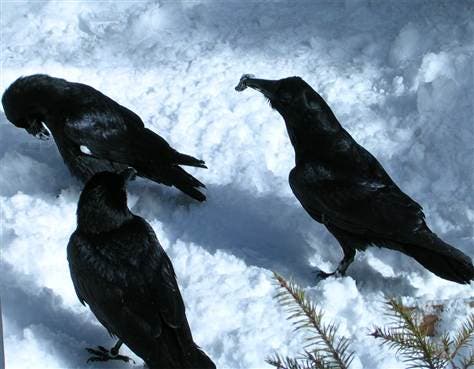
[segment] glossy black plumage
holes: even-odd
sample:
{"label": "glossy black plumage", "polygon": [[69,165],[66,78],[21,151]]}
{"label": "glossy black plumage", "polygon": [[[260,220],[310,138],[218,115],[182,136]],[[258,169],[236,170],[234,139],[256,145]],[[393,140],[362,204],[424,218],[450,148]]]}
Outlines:
{"label": "glossy black plumage", "polygon": [[185,314],[185,307],[176,280],[172,264],[159,242],[152,228],[144,219],[131,213],[127,206],[125,185],[132,169],[128,169],[119,174],[107,172],[95,174],[86,185],[80,197],[77,213],[78,220],[77,229],[71,236],[67,249],[71,277],[78,297],[82,304],[87,303],[97,318],[110,334],[116,336],[147,363],[151,369],[176,368],[186,369],[215,368],[214,364],[194,342]]}
{"label": "glossy black plumage", "polygon": [[372,245],[394,249],[411,256],[426,268],[440,277],[459,283],[467,283],[474,279],[474,269],[471,259],[460,251],[444,242],[431,231],[426,224],[421,206],[400,190],[374,156],[357,143],[341,125],[323,98],[298,76],[274,81],[254,78],[250,75],[244,75],[236,89],[240,91],[250,87],[262,92],[269,101],[272,107],[280,113],[284,119],[291,142],[295,150],[295,168],[290,172],[289,180],[292,191],[312,218],[321,223],[336,237],[344,251],[344,257],[336,272],[342,275],[354,258],[356,250],[363,250]]}
{"label": "glossy black plumage", "polygon": [[42,122],[48,127],[67,166],[74,175],[85,182],[94,174],[103,171],[119,171],[130,166],[138,170],[138,175],[169,186],[174,186],[198,201],[205,201],[205,196],[197,188],[205,186],[179,166],[183,165],[206,168],[204,161],[177,152],[160,136],[146,128],[138,115],[88,85],[70,82],[66,80],[38,74],[19,78],[3,93],[2,102],[7,119],[18,127],[26,129],[29,133],[43,139],[49,137],[49,132],[43,127]]}

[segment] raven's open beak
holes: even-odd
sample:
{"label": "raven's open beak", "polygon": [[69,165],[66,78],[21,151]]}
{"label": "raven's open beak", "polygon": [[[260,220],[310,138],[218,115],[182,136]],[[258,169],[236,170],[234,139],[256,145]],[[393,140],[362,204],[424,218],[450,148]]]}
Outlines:
{"label": "raven's open beak", "polygon": [[248,74],[244,74],[241,78],[238,85],[235,87],[236,91],[242,91],[248,87],[255,89],[262,93],[265,96],[270,99],[275,98],[278,88],[279,84],[279,80],[272,80],[258,79],[253,77],[253,75]]}
{"label": "raven's open beak", "polygon": [[121,175],[124,179],[125,183],[126,183],[135,179],[137,174],[137,172],[134,168],[130,167],[128,167],[120,172],[119,175]]}

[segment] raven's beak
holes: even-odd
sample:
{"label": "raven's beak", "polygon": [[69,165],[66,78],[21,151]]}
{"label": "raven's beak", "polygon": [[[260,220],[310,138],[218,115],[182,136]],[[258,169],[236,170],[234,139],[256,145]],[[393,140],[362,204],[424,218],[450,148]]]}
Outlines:
{"label": "raven's beak", "polygon": [[265,96],[270,99],[276,98],[276,93],[278,89],[279,84],[280,80],[272,80],[258,79],[253,77],[253,75],[248,74],[244,74],[241,78],[238,85],[234,88],[238,91],[242,91],[248,87],[255,89],[262,93]]}
{"label": "raven's beak", "polygon": [[128,167],[120,172],[119,175],[121,175],[124,179],[125,183],[126,183],[135,179],[137,174],[137,172],[134,168],[130,167]]}

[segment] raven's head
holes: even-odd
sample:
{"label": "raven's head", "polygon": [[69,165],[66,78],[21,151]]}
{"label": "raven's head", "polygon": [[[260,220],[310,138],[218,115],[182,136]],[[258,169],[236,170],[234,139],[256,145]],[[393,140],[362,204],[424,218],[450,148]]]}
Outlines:
{"label": "raven's head", "polygon": [[51,78],[49,76],[37,75],[36,76],[22,77],[17,80],[7,88],[2,97],[2,105],[7,119],[17,127],[25,129],[30,134],[42,140],[48,139],[50,135],[49,131],[42,122],[45,120],[46,108],[42,102],[46,97],[44,92],[39,89],[35,83],[37,79]]}
{"label": "raven's head", "polygon": [[77,218],[78,228],[85,233],[97,233],[106,232],[119,227],[124,223],[132,218],[132,214],[128,207],[126,189],[127,183],[135,178],[137,171],[132,168],[128,168],[118,173],[108,172],[101,172],[94,175],[86,184],[80,196],[77,211]]}
{"label": "raven's head", "polygon": [[272,80],[258,79],[248,74],[246,74],[241,77],[239,84],[234,88],[238,91],[242,91],[248,87],[256,90],[262,93],[268,100],[272,108],[278,111],[283,117],[288,125],[292,126],[299,125],[303,122],[311,122],[317,129],[326,130],[333,128],[340,127],[325,100],[307,83],[301,77],[290,77],[278,80]]}
{"label": "raven's head", "polygon": [[242,76],[239,83],[235,89],[238,91],[242,91],[248,87],[256,90],[262,93],[268,100],[272,108],[276,109],[282,115],[287,114],[289,110],[303,110],[308,108],[307,95],[312,95],[314,91],[304,80],[299,77],[290,77],[278,80],[268,80],[255,78],[251,75],[246,74]]}

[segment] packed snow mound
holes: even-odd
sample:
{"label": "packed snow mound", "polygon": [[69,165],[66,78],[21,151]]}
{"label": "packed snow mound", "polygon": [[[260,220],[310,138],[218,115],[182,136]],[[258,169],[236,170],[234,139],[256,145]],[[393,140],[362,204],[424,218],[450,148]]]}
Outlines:
{"label": "packed snow mound", "polygon": [[[271,269],[299,281],[353,342],[353,348],[358,354],[352,368],[403,368],[402,364],[366,333],[374,324],[383,325],[383,295],[400,296],[409,303],[444,300],[446,306],[443,316],[445,327],[455,326],[469,308],[463,301],[473,297],[473,285],[461,286],[441,280],[420,267],[414,260],[394,252],[374,248],[358,256],[345,278],[327,280],[315,285],[313,269],[333,270],[342,256],[338,243],[302,209],[288,187],[288,174],[294,164],[293,152],[281,118],[255,90],[238,93],[233,89],[245,72],[271,80],[299,74],[325,98],[344,127],[379,160],[403,190],[424,206],[429,226],[446,241],[474,258],[474,123],[473,28],[472,3],[457,1],[454,7],[450,1],[376,2],[362,0],[341,2],[227,2],[207,1],[73,2],[2,2],[1,91],[21,75],[44,73],[92,85],[141,116],[146,125],[167,139],[177,150],[206,160],[209,170],[190,168],[190,172],[207,185],[208,202],[199,205],[174,190],[140,179],[129,188],[129,206],[151,223],[174,264],[195,340],[221,368],[269,368],[264,359],[275,351],[292,355],[301,347],[302,337],[294,337],[284,311],[272,298],[276,290],[271,277]],[[75,225],[75,211],[81,185],[70,176],[53,142],[38,141],[0,117],[0,196],[2,223],[2,303],[5,337],[6,364],[8,368],[84,368],[87,355],[83,347],[114,344],[90,312],[76,298],[67,267],[66,246]],[[114,367],[126,368],[132,365],[114,363]],[[138,368],[144,364],[134,356]]]}

